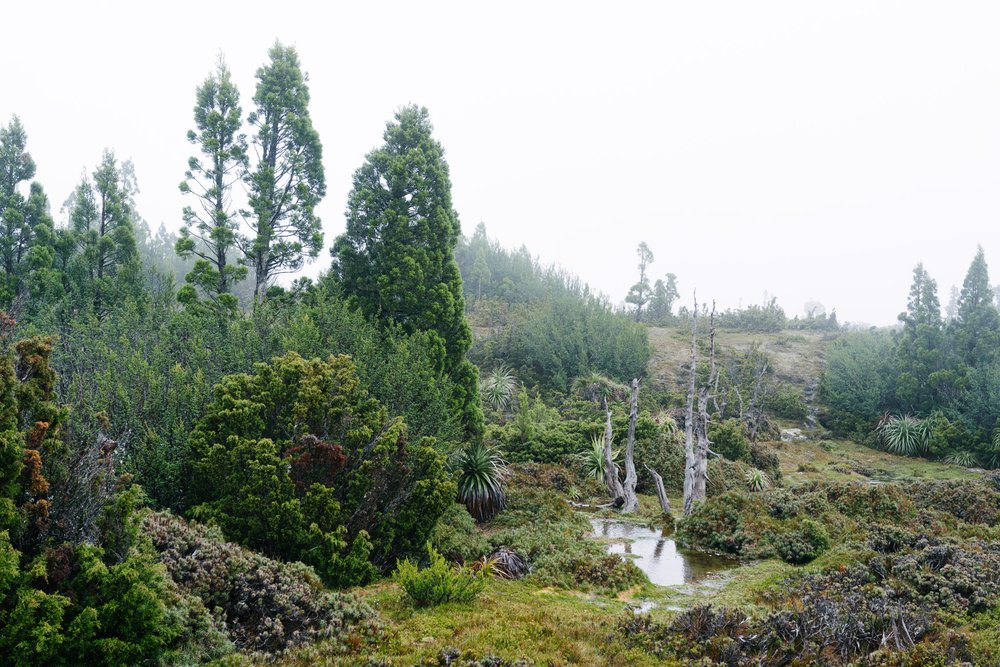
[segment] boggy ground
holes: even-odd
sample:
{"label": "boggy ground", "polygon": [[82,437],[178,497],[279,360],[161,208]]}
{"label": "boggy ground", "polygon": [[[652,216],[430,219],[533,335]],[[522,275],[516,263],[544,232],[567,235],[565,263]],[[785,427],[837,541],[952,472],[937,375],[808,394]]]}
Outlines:
{"label": "boggy ground", "polygon": [[[600,541],[588,539],[590,515],[570,506],[566,490],[599,496],[599,489],[583,486],[573,472],[553,466],[521,466],[511,484],[510,507],[492,522],[463,537],[473,551],[505,543],[532,557],[533,573],[521,581],[494,579],[476,602],[417,609],[411,606],[398,586],[389,579],[354,592],[380,613],[387,634],[377,648],[352,657],[319,659],[309,649],[287,659],[287,664],[477,665],[842,664],[909,665],[965,663],[998,665],[1000,641],[1000,487],[996,478],[933,462],[893,457],[848,442],[807,442],[777,446],[786,486],[758,494],[734,490],[711,499],[695,519],[680,523],[676,537],[692,546],[727,552],[741,559],[739,566],[694,585],[665,588],[651,585],[626,564],[608,565]],[[663,522],[654,498],[643,497],[638,522]],[[636,614],[640,602],[655,604],[651,610]]]}

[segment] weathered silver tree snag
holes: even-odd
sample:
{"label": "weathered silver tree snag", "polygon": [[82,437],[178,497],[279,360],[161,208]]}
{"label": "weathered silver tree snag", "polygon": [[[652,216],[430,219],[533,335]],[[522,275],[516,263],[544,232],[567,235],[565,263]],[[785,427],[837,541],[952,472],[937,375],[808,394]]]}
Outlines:
{"label": "weathered silver tree snag", "polygon": [[686,516],[692,512],[696,503],[703,502],[706,496],[707,460],[710,451],[707,430],[710,417],[708,413],[709,400],[715,400],[710,390],[717,385],[718,371],[715,361],[715,306],[714,301],[710,318],[710,372],[706,384],[697,391],[698,413],[694,412],[697,363],[697,300],[695,299],[692,315],[692,337],[690,361],[691,366],[687,400],[687,407],[685,423],[685,468],[684,491],[684,512]]}
{"label": "weathered silver tree snag", "polygon": [[606,419],[604,435],[604,466],[605,482],[612,499],[613,504],[618,503],[624,496],[624,491],[618,475],[618,469],[614,462],[612,450],[612,414],[605,395],[603,399],[603,405],[606,415]]}
{"label": "weathered silver tree snag", "polygon": [[665,487],[662,477],[658,474],[656,470],[651,467],[647,464],[644,464],[647,470],[653,477],[655,482],[657,494],[661,509],[664,515],[671,515],[671,509],[669,501],[666,494]]}
{"label": "weathered silver tree snag", "polygon": [[693,509],[694,478],[696,465],[695,460],[694,437],[694,402],[696,378],[697,354],[697,320],[698,304],[695,292],[693,308],[691,312],[691,324],[692,334],[689,361],[690,372],[688,386],[685,420],[685,468],[683,494],[684,515],[689,515]]}
{"label": "weathered silver tree snag", "polygon": [[632,513],[638,510],[639,504],[636,493],[637,475],[634,463],[635,429],[637,418],[637,400],[639,383],[638,379],[633,379],[631,389],[630,413],[625,456],[625,479],[623,487],[623,504],[621,509],[622,513]]}

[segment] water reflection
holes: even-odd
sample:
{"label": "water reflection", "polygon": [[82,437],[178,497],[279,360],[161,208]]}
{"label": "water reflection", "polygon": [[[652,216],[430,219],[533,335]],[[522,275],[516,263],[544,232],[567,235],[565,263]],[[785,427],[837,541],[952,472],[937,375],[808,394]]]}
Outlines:
{"label": "water reflection", "polygon": [[630,555],[637,566],[645,572],[652,583],[663,586],[676,586],[695,582],[709,574],[737,566],[736,561],[689,550],[678,549],[676,542],[671,538],[663,534],[663,530],[634,523],[609,519],[591,519],[595,537],[617,540],[608,545],[609,553],[614,553]]}

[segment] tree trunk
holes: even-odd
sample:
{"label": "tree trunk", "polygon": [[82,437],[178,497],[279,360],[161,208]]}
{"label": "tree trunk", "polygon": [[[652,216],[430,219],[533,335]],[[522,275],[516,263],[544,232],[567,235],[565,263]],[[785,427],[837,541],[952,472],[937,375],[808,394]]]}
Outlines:
{"label": "tree trunk", "polygon": [[690,514],[693,508],[692,493],[694,486],[695,464],[694,439],[694,405],[697,356],[697,300],[695,296],[691,319],[692,337],[689,361],[690,373],[688,387],[685,422],[685,470],[683,496],[684,512],[685,516]]}
{"label": "tree trunk", "polygon": [[[707,429],[710,418],[708,411],[709,400],[713,398],[711,390],[717,381],[717,369],[715,361],[715,325],[714,321],[715,307],[714,301],[710,320],[710,373],[706,384],[698,390],[698,413],[694,413],[695,378],[696,368],[696,338],[695,315],[692,316],[692,346],[691,361],[692,365],[688,396],[687,419],[685,426],[685,445],[686,463],[684,509],[685,516],[693,511],[695,503],[703,502],[706,496],[707,464],[710,442],[707,435]],[[695,302],[695,313],[698,306]]]}
{"label": "tree trunk", "polygon": [[706,497],[707,461],[709,442],[707,435],[707,425],[709,418],[707,413],[708,397],[708,389],[703,387],[699,390],[698,401],[698,412],[695,418],[694,430],[696,443],[694,454],[693,483],[691,497],[693,505],[704,501]]}
{"label": "tree trunk", "polygon": [[618,469],[613,460],[612,447],[612,414],[605,397],[603,406],[606,413],[606,422],[604,436],[604,443],[605,481],[613,502],[617,502],[624,497],[624,491],[618,475]]}
{"label": "tree trunk", "polygon": [[634,463],[635,430],[637,418],[637,400],[639,384],[638,379],[633,379],[632,385],[629,422],[625,458],[625,479],[623,488],[624,494],[624,502],[621,512],[626,513],[632,513],[638,510],[639,504],[635,490],[637,482],[637,475]]}
{"label": "tree trunk", "polygon": [[662,478],[655,469],[651,468],[648,464],[644,464],[646,468],[654,478],[657,494],[662,512],[666,515],[671,515],[671,510],[669,501],[666,494],[664,483]]}
{"label": "tree trunk", "polygon": [[692,499],[694,503],[703,502],[706,496],[707,468],[707,461],[710,443],[707,433],[708,424],[710,420],[708,410],[709,400],[715,397],[710,395],[711,388],[717,384],[717,370],[715,360],[715,325],[714,320],[715,304],[714,301],[710,319],[710,373],[707,383],[698,391],[698,413],[695,424],[696,446],[695,451],[695,467],[693,479]]}

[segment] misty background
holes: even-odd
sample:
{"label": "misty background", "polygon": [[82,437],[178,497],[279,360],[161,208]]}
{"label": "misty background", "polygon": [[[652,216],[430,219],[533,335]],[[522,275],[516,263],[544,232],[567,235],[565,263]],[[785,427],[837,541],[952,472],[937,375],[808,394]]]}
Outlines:
{"label": "misty background", "polygon": [[[326,7],[311,3],[30,3],[6,7],[0,51],[6,83],[0,99],[0,124],[19,114],[55,216],[84,171],[92,172],[106,146],[136,165],[139,212],[152,226],[179,230],[184,201],[177,187],[194,148],[187,141],[196,89],[223,53],[241,90],[244,113],[251,109],[255,74],[276,39],[295,46],[310,77],[311,116],[323,142],[328,194],[320,206],[328,248],[342,231],[351,175],[380,140],[385,123],[401,104],[426,105],[451,165],[454,203],[467,236],[481,220],[491,236],[563,266],[619,303],[637,277],[635,246],[644,240],[655,253],[650,279],[675,272],[684,304],[694,289],[723,308],[759,303],[769,294],[793,317],[812,299],[836,309],[840,321],[890,324],[905,307],[912,267],[921,260],[938,284],[943,306],[981,243],[1000,283],[999,183],[1000,179],[1000,9],[991,3],[613,3],[482,4],[381,2]],[[331,262],[325,251],[304,273],[315,276]]]}

